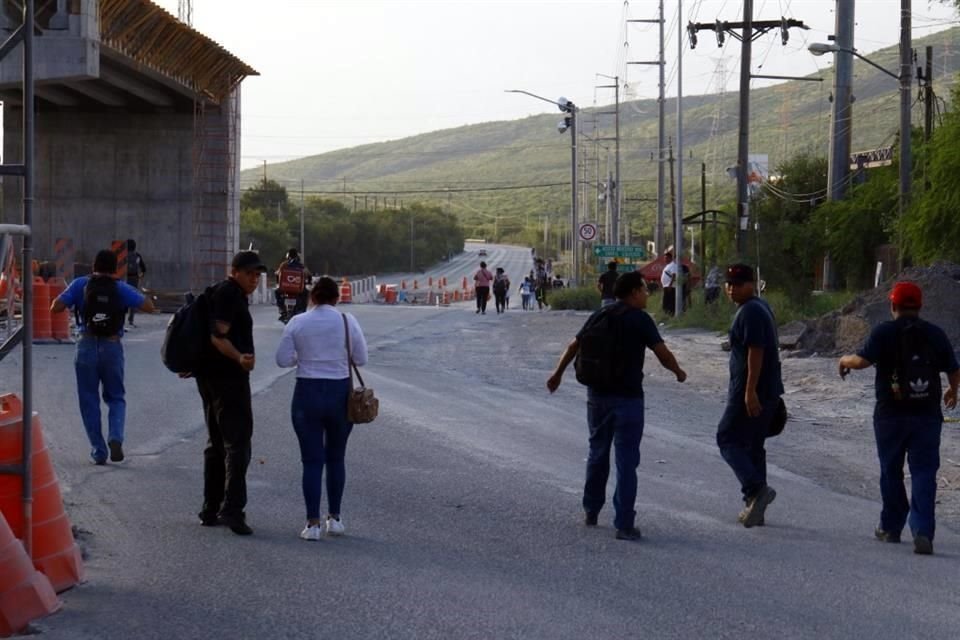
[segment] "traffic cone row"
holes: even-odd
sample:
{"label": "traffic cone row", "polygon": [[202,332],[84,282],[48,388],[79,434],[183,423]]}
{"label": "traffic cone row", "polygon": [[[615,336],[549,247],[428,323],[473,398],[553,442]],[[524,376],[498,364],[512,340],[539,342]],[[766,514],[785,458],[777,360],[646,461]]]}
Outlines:
{"label": "traffic cone row", "polygon": [[[39,417],[34,414],[32,422],[32,469],[33,519],[31,542],[34,564],[49,580],[56,592],[61,592],[74,586],[83,580],[84,573],[80,550],[73,537],[71,524],[64,510],[62,498],[50,455],[45,445]],[[0,465],[18,465],[22,463],[22,449],[23,437],[21,400],[14,394],[0,395]],[[23,538],[25,532],[22,505],[22,478],[14,475],[2,475],[0,479],[0,509],[15,536]],[[0,564],[0,575],[6,570]]]}
{"label": "traffic cone row", "polygon": [[20,540],[16,538],[2,513],[0,513],[0,637],[7,637],[25,630],[30,622],[55,612],[60,608],[61,604],[48,578],[35,569]]}

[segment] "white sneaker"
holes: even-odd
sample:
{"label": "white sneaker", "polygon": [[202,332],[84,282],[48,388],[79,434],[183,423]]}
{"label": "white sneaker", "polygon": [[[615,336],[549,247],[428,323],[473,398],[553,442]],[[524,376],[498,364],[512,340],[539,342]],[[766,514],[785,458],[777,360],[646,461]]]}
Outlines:
{"label": "white sneaker", "polygon": [[341,520],[333,517],[328,517],[326,520],[326,534],[329,536],[342,536],[345,532],[345,528]]}
{"label": "white sneaker", "polygon": [[321,525],[310,525],[308,523],[299,535],[301,539],[309,541],[319,541],[322,535],[322,530]]}

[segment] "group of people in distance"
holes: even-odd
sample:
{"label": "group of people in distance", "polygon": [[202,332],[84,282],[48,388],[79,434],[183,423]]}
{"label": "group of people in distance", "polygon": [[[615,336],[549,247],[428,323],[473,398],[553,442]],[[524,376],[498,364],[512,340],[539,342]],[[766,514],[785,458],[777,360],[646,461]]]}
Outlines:
{"label": "group of people in distance", "polygon": [[[347,397],[350,389],[349,362],[365,366],[368,352],[364,334],[353,315],[336,311],[340,287],[329,277],[320,277],[309,290],[311,308],[289,320],[274,358],[279,367],[297,367],[297,379],[291,402],[291,417],[303,463],[302,488],[307,521],[299,537],[312,542],[324,535],[341,535],[346,531],[340,514],[345,478],[344,452],[352,427],[347,416]],[[198,370],[180,373],[181,378],[195,378],[209,436],[204,450],[203,503],[198,516],[203,527],[226,526],[238,536],[254,533],[246,521],[247,488],[246,475],[251,460],[253,427],[250,375],[256,364],[252,317],[249,310],[249,295],[255,291],[266,268],[255,251],[239,251],[232,260],[228,277],[204,291],[208,337]],[[124,361],[121,339],[127,309],[154,312],[152,301],[129,284],[116,280],[117,262],[112,250],[98,252],[92,275],[78,278],[52,303],[52,312],[77,309],[79,338],[75,363],[80,409],[95,465],[123,461],[125,416]],[[101,387],[109,412],[107,442],[103,440],[99,392]],[[319,514],[325,469],[328,506],[325,519]]]}
{"label": "group of people in distance", "polygon": [[[475,313],[485,315],[488,301],[492,296],[495,301],[496,312],[501,315],[509,306],[511,280],[502,267],[496,267],[494,274],[490,272],[485,261],[481,261],[478,269],[473,275],[476,306]],[[542,258],[534,258],[534,267],[519,285],[518,290],[521,296],[522,310],[534,310],[534,302],[540,310],[547,306],[546,291],[551,285],[549,272],[545,263]]]}
{"label": "group of people in distance", "polygon": [[[873,421],[880,468],[881,515],[874,537],[883,542],[900,543],[903,528],[909,524],[916,554],[933,554],[937,477],[944,407],[956,408],[960,369],[952,346],[943,330],[919,317],[923,291],[913,282],[897,282],[889,294],[892,319],[875,327],[858,353],[841,356],[838,367],[842,379],[852,370],[875,366],[876,404]],[[552,394],[559,388],[566,368],[579,357],[600,326],[610,332],[626,362],[616,380],[600,388],[587,384],[588,454],[582,504],[586,526],[595,526],[605,501],[611,447],[615,451],[616,489],[613,499],[616,539],[637,540],[642,534],[636,524],[635,505],[640,444],[644,427],[644,393],[642,384],[645,349],[651,349],[663,367],[674,373],[679,383],[688,377],[664,342],[652,318],[645,311],[648,295],[642,274],[634,271],[616,276],[616,263],[598,282],[604,306],[591,315],[563,353],[545,385]],[[780,431],[786,418],[776,322],[772,308],[758,296],[753,268],[745,264],[733,264],[726,268],[724,289],[737,308],[729,332],[730,376],[725,409],[719,418],[716,439],[720,454],[740,482],[743,504],[736,520],[746,528],[765,525],[766,510],[778,494],[768,483],[765,440]],[[911,495],[908,499],[904,483],[905,459],[911,474]],[[948,387],[943,393],[940,374],[947,373]]]}

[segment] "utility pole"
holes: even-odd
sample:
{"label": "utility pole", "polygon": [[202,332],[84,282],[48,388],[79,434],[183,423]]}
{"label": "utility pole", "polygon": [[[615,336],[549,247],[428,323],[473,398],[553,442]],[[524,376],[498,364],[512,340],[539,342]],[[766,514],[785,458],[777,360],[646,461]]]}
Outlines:
{"label": "utility pole", "polygon": [[[828,198],[833,201],[845,199],[849,180],[850,151],[852,132],[852,92],[854,33],[854,0],[836,0],[836,12],[835,33],[833,109],[828,170]],[[825,291],[833,289],[835,277],[831,257],[828,251],[824,256],[821,288]]]}
{"label": "utility pole", "polygon": [[[621,206],[620,185],[620,124],[619,115],[620,111],[619,94],[619,76],[608,76],[604,74],[596,74],[614,81],[613,85],[600,85],[596,88],[613,88],[615,93],[615,111],[597,111],[596,115],[607,114],[612,114],[614,118],[615,134],[614,138],[615,146],[615,176],[611,185],[609,170],[607,174],[607,187],[606,192],[610,218],[609,232],[608,239],[613,238],[612,244],[618,244]],[[598,145],[600,140],[609,140],[609,138],[602,138],[598,136],[595,141]]]}
{"label": "utility pole", "polygon": [[305,264],[306,260],[305,253],[305,244],[304,223],[305,201],[304,180],[301,178],[301,196],[300,219],[299,221],[300,225],[300,250],[301,264]]}
{"label": "utility pole", "polygon": [[780,29],[782,42],[786,44],[789,38],[789,28],[807,29],[803,22],[785,18],[775,21],[753,21],[753,0],[744,0],[743,22],[735,22],[717,21],[713,23],[689,23],[687,28],[690,39],[691,48],[695,48],[697,41],[696,34],[702,30],[711,30],[716,33],[718,45],[722,47],[726,33],[741,41],[741,69],[739,93],[739,118],[737,168],[737,219],[735,228],[738,257],[743,258],[746,253],[746,233],[749,221],[748,182],[749,127],[749,94],[751,74],[752,41],[773,29]]}
{"label": "utility pole", "polygon": [[[687,286],[682,267],[682,259],[684,248],[683,225],[683,149],[682,76],[683,30],[677,28],[677,58],[676,67],[677,87],[676,110],[677,162],[677,188],[675,230],[675,256],[677,271],[676,282],[678,286],[675,297],[675,317],[680,317],[684,311],[685,297],[683,293]],[[677,22],[678,26],[682,18],[682,0],[678,0]]]}
{"label": "utility pole", "polygon": [[898,228],[899,232],[898,253],[899,271],[903,270],[903,255],[902,226],[910,200],[912,169],[911,140],[911,96],[912,74],[912,39],[911,0],[901,0],[900,75],[900,169],[900,188]]}
{"label": "utility pole", "polygon": [[926,46],[925,51],[925,66],[921,78],[923,87],[924,113],[924,141],[929,142],[931,138],[933,127],[934,97],[933,85],[934,81],[933,76],[933,46]]}
{"label": "utility pole", "polygon": [[700,259],[701,269],[706,269],[706,236],[705,232],[706,226],[706,161],[701,161],[701,199],[700,240]]}
{"label": "utility pole", "polygon": [[[676,198],[674,176],[674,160],[672,141],[671,137],[668,142],[669,185],[670,209],[672,223],[672,227],[673,232],[671,236],[676,236]],[[660,252],[661,254],[666,250],[665,246]]]}
{"label": "utility pole", "polygon": [[659,71],[658,115],[657,188],[657,211],[655,227],[655,233],[656,251],[658,255],[662,254],[665,248],[664,229],[664,208],[666,196],[666,177],[665,154],[666,147],[665,110],[665,36],[664,0],[659,0],[659,10],[657,19],[645,19],[631,20],[627,22],[646,23],[654,23],[659,25],[659,55],[657,61],[645,61],[627,62],[627,64],[650,65],[658,65]]}

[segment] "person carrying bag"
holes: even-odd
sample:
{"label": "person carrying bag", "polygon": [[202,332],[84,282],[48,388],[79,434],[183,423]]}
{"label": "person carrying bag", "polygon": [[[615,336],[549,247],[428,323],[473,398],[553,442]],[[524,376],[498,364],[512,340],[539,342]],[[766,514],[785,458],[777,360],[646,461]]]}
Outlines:
{"label": "person carrying bag", "polygon": [[[341,502],[345,484],[345,450],[356,416],[351,417],[349,407],[352,397],[359,393],[367,407],[358,417],[371,420],[369,407],[373,392],[365,388],[357,370],[360,387],[354,390],[353,371],[367,363],[367,346],[364,335],[356,319],[350,314],[342,314],[335,309],[339,296],[339,285],[329,277],[321,277],[310,291],[310,299],[314,306],[306,312],[293,317],[286,326],[276,354],[276,364],[281,367],[297,367],[297,379],[291,405],[291,418],[299,443],[303,468],[302,485],[307,521],[299,536],[304,540],[317,541],[324,534],[331,536],[344,535],[345,529],[341,516]],[[320,509],[325,469],[328,509],[325,520],[321,520]],[[376,401],[374,397],[373,404],[375,415]]]}

